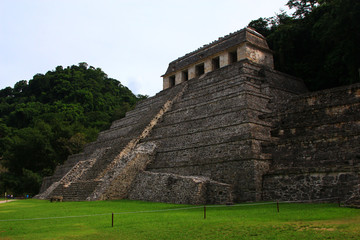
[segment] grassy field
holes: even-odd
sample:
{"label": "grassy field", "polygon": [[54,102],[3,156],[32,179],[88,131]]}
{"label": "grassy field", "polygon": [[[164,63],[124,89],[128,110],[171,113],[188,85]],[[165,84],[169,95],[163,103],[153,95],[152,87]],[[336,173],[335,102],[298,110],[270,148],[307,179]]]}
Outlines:
{"label": "grassy field", "polygon": [[[38,200],[21,200],[12,202],[0,204],[0,239],[129,239],[360,239],[360,209],[341,208],[334,204],[280,204],[280,212],[278,213],[275,204],[254,205],[244,204],[237,206],[228,206],[221,207],[207,206],[205,220],[203,207],[188,209],[165,211],[168,209],[185,208],[193,206],[121,200],[122,201],[72,202],[54,203]],[[112,227],[112,212],[114,212],[114,227]]]}

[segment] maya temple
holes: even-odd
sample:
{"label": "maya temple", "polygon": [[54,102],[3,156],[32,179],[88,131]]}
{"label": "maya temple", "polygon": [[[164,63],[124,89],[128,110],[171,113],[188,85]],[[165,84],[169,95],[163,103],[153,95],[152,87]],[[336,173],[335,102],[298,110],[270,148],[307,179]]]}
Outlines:
{"label": "maya temple", "polygon": [[101,132],[95,142],[86,145],[82,153],[70,156],[64,164],[57,167],[53,176],[44,179],[38,199],[48,199],[54,196],[61,196],[64,200],[75,201],[117,199],[126,199],[193,204],[228,204],[240,202],[280,200],[303,201],[328,200],[359,201],[360,161],[360,84],[314,92],[309,92],[301,79],[274,70],[273,55],[264,37],[249,27],[220,38],[171,62],[163,76],[163,90],[154,96],[142,101],[123,118],[113,122],[109,130]]}

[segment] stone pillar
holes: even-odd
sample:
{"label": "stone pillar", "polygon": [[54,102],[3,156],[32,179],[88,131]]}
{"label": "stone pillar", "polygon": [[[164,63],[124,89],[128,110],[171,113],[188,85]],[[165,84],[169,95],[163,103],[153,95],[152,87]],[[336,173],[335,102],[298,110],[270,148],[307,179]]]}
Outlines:
{"label": "stone pillar", "polygon": [[207,59],[206,61],[205,59],[204,66],[204,73],[207,73],[212,71],[212,61],[211,59]]}
{"label": "stone pillar", "polygon": [[163,77],[163,90],[168,89],[170,86],[169,81],[169,77]]}
{"label": "stone pillar", "polygon": [[191,66],[190,66],[188,70],[188,79],[192,79],[196,77],[195,65]]}
{"label": "stone pillar", "polygon": [[179,84],[183,82],[184,82],[183,76],[181,71],[177,71],[179,72],[176,72],[175,77],[175,85]]}
{"label": "stone pillar", "polygon": [[243,59],[248,59],[248,57],[246,51],[246,43],[243,43],[245,44],[240,44],[242,45],[238,46],[237,51],[237,55],[238,61],[245,60]]}
{"label": "stone pillar", "polygon": [[229,57],[229,53],[227,52],[223,52],[220,56],[220,68],[224,67],[225,66],[229,65],[229,59],[230,61]]}

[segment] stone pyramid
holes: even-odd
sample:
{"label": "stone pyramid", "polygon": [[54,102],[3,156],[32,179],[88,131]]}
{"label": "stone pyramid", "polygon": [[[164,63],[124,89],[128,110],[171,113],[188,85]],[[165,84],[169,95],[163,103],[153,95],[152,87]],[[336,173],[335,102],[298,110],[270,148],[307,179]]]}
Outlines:
{"label": "stone pyramid", "polygon": [[[318,176],[318,170],[308,168],[297,151],[315,151],[311,147],[301,148],[305,138],[298,137],[298,145],[293,149],[284,131],[294,135],[299,134],[319,122],[314,118],[304,125],[298,124],[297,119],[303,122],[301,112],[308,107],[307,103],[313,103],[311,110],[316,111],[316,106],[330,107],[316,102],[325,94],[308,94],[302,80],[290,76],[274,70],[272,56],[264,37],[250,28],[245,28],[202,47],[170,63],[167,71],[163,76],[163,90],[154,96],[138,103],[135,109],[127,113],[125,117],[114,122],[109,130],[100,133],[96,142],[88,144],[82,153],[70,156],[66,162],[57,168],[53,176],[45,178],[38,198],[47,199],[53,196],[61,196],[66,200],[74,201],[116,199],[133,199],[151,201],[194,204],[224,204],[236,202],[276,199],[294,199],[321,198],[321,188],[332,187],[320,178],[311,182],[311,176]],[[353,163],[353,168],[345,168],[346,162],[340,155],[321,171],[323,175],[330,171],[336,180],[340,176],[332,172],[333,163],[338,162],[339,169],[348,173],[353,182],[346,185],[347,189],[351,188],[359,179],[358,147],[349,150]],[[350,107],[354,110],[348,113],[356,120],[348,121],[348,127],[355,129],[353,140],[359,142],[359,117],[356,113],[360,99],[359,85],[349,88],[336,91],[353,96],[353,101],[336,104],[332,107]],[[296,195],[293,190],[296,183],[308,179],[308,187],[318,182],[318,194]],[[339,119],[335,109],[327,124],[339,124],[333,119]],[[297,174],[292,175],[291,169],[300,157]],[[352,145],[348,140],[338,139],[341,144],[334,147]],[[322,129],[318,128],[308,135],[315,135]],[[299,110],[291,111],[292,107],[297,105]],[[344,126],[337,132],[345,132]],[[325,93],[331,98],[333,92]],[[289,121],[290,127],[282,120]],[[326,114],[325,109],[320,117]],[[338,189],[343,182],[339,181]]]}

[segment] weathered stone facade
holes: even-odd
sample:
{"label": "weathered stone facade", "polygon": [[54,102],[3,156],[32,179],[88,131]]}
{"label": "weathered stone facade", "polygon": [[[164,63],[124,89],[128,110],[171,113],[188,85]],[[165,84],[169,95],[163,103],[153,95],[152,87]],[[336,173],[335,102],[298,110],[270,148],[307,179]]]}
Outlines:
{"label": "weathered stone facade", "polygon": [[302,95],[292,98],[271,114],[265,116],[273,121],[273,129],[271,133],[273,141],[262,149],[270,153],[273,159],[270,171],[264,176],[263,187],[263,200],[272,199],[307,200],[339,197],[343,200],[348,199],[360,181],[360,84]]}
{"label": "weathered stone facade", "polygon": [[63,196],[64,200],[91,200],[124,198],[179,203],[208,204],[266,200],[310,200],[339,197],[343,199],[353,197],[359,183],[360,153],[359,149],[360,121],[359,107],[360,101],[360,85],[356,85],[309,94],[301,80],[273,70],[272,56],[263,37],[250,29],[242,29],[172,62],[164,76],[164,90],[152,97],[141,102],[122,119],[115,121],[109,130],[100,133],[97,141],[86,146],[83,153],[69,157],[65,164],[57,168],[53,176],[45,179],[38,198],[48,198],[52,196]]}
{"label": "weathered stone facade", "polygon": [[264,37],[250,28],[246,28],[223,37],[218,40],[204,46],[170,63],[166,72],[163,76],[163,89],[166,89],[183,82],[200,76],[207,73],[245,59],[251,60],[252,62],[257,63],[270,68],[274,67],[272,52],[270,50]]}

